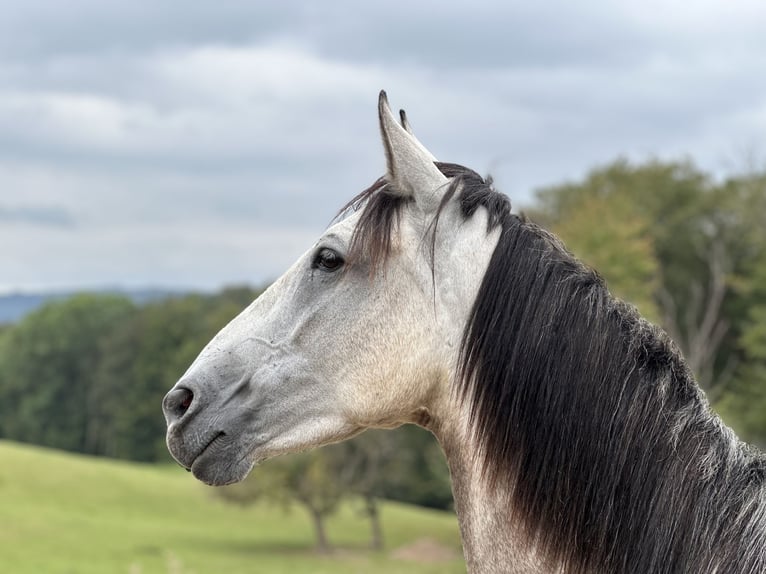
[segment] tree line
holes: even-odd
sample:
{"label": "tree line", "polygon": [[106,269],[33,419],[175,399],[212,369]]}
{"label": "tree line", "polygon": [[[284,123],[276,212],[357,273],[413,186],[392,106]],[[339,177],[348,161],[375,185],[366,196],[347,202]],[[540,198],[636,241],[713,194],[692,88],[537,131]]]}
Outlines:
{"label": "tree line", "polygon": [[163,396],[216,331],[256,296],[257,292],[247,288],[226,290],[213,296],[191,295],[137,306],[124,296],[86,293],[45,305],[16,324],[6,327],[0,335],[0,437],[88,454],[140,461],[167,460],[163,437],[165,426],[159,406]]}
{"label": "tree line", "polygon": [[[664,327],[680,347],[716,410],[747,440],[766,445],[766,172],[753,172],[719,181],[689,162],[651,161],[639,164],[619,160],[591,171],[583,180],[540,189],[527,216],[560,236],[576,255],[600,271],[614,294],[635,304],[645,316]],[[138,306],[120,295],[84,294],[47,304],[15,324],[0,328],[0,437],[90,454],[148,462],[169,460],[164,443],[165,424],[160,409],[161,399],[214,334],[258,295],[259,289],[230,288],[216,294],[175,297]],[[410,427],[394,431],[368,432],[347,443],[266,463],[254,471],[254,480],[218,492],[220,496],[241,504],[262,498],[302,504],[315,524],[319,546],[328,546],[322,522],[349,492],[355,495],[370,518],[373,545],[383,544],[375,500],[390,498],[438,508],[451,506],[448,471],[434,439],[423,431]]]}
{"label": "tree line", "polygon": [[766,262],[766,172],[754,170],[719,182],[690,162],[651,162],[636,165],[620,160],[590,172],[583,181],[540,189],[537,204],[529,216],[560,236],[571,250],[602,273],[614,294],[637,305],[644,315],[662,326],[678,345],[712,404],[743,439],[766,446]]}
{"label": "tree line", "polygon": [[[208,341],[261,292],[250,288],[231,288],[214,295],[188,295],[137,306],[124,296],[85,293],[47,304],[17,323],[0,328],[0,438],[9,439],[87,454],[146,462],[170,462],[164,440],[165,423],[160,407],[163,396],[187,368]],[[430,433],[411,426],[391,431],[371,431],[348,442],[309,453],[287,456],[263,464],[245,484],[215,491],[222,499],[242,504],[264,499],[284,505],[299,504],[307,510],[316,531],[319,550],[330,548],[323,521],[349,496],[361,502],[363,514],[371,520],[373,549],[383,546],[377,499],[385,498],[441,509],[451,508],[452,500],[448,469],[438,446]]]}

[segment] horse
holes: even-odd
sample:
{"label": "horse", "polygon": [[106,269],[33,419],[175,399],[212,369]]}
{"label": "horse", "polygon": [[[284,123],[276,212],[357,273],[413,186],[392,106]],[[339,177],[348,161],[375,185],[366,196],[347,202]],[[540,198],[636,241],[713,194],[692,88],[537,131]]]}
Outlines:
{"label": "horse", "polygon": [[617,572],[766,573],[766,456],[737,439],[712,410],[676,346],[661,329],[641,318],[635,308],[611,296],[600,276],[569,253],[557,238],[512,210],[508,198],[494,189],[492,181],[461,165],[439,162],[415,137],[403,110],[397,121],[381,91],[378,112],[387,173],[350,202],[317,242],[260,296],[211,340],[163,401],[169,451],[179,463],[208,485],[222,485],[242,480],[258,462],[274,456],[344,440],[372,427],[390,428],[412,422],[434,433],[447,457],[467,567],[470,572]]}

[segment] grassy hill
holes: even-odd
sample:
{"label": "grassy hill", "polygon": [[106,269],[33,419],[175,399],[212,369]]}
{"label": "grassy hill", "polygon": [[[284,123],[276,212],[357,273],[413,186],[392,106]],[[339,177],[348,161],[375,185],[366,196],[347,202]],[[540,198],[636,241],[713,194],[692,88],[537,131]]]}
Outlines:
{"label": "grassy hill", "polygon": [[313,541],[309,520],[298,507],[287,513],[277,507],[262,504],[247,508],[232,507],[215,499],[207,488],[177,467],[133,464],[80,456],[0,441],[0,572],[11,574],[125,574],[352,573],[439,573],[464,572],[456,521],[453,515],[390,503],[382,508],[387,550],[382,553],[369,552],[365,547],[368,542],[368,525],[351,504],[329,522],[329,537],[340,549],[328,556],[317,555],[312,549]]}

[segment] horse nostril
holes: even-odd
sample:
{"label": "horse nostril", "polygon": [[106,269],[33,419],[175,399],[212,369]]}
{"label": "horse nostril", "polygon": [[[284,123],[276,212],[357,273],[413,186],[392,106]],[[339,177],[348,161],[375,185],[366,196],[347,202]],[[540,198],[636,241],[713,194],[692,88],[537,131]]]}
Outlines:
{"label": "horse nostril", "polygon": [[177,420],[183,417],[190,407],[194,398],[194,394],[189,389],[181,387],[170,391],[166,396],[163,402],[163,406],[166,414],[169,420],[173,419]]}
{"label": "horse nostril", "polygon": [[185,396],[181,399],[179,407],[183,410],[184,413],[188,409],[192,402],[193,396],[193,395],[190,391],[186,391],[186,392]]}

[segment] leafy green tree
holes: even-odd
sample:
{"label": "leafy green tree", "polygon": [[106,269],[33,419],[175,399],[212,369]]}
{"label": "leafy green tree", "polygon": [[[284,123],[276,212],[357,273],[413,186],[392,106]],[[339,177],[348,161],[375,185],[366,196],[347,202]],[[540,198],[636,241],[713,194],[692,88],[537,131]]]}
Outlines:
{"label": "leafy green tree", "polygon": [[606,277],[615,293],[636,303],[649,318],[658,319],[680,346],[702,385],[716,397],[725,387],[741,357],[738,326],[743,324],[745,311],[751,304],[746,287],[751,274],[754,254],[763,249],[763,222],[766,218],[764,175],[753,174],[731,179],[719,185],[689,162],[649,162],[639,166],[620,160],[591,172],[584,181],[543,189],[538,193],[539,204],[532,217],[562,235],[578,256],[591,263]]}
{"label": "leafy green tree", "polygon": [[339,479],[348,491],[357,495],[363,504],[363,512],[370,521],[371,529],[371,547],[375,550],[383,550],[384,538],[378,500],[387,498],[442,509],[451,508],[453,503],[449,473],[443,453],[432,434],[414,425],[406,425],[394,430],[371,429],[353,439],[327,448]]}
{"label": "leafy green tree", "polygon": [[585,196],[580,203],[575,204],[567,215],[552,226],[552,231],[565,240],[568,247],[593,268],[600,270],[607,276],[609,287],[615,295],[636,305],[645,317],[655,321],[659,320],[659,312],[653,297],[659,283],[659,266],[654,251],[654,244],[648,232],[651,224],[646,214],[636,212],[629,197],[620,194]]}
{"label": "leafy green tree", "polygon": [[750,315],[751,321],[742,336],[743,351],[747,361],[743,362],[729,388],[717,405],[725,419],[733,425],[743,439],[759,444],[762,448],[766,447],[766,304],[752,309]]}
{"label": "leafy green tree", "polygon": [[124,297],[105,295],[78,295],[66,300],[51,303],[26,317],[23,321],[6,332],[0,344],[0,434],[5,438],[87,453],[97,453],[92,422],[101,415],[104,405],[94,397],[95,378],[94,374],[102,357],[102,341],[136,312],[132,303]]}
{"label": "leafy green tree", "polygon": [[335,512],[345,494],[345,488],[338,478],[337,469],[332,463],[326,448],[284,456],[266,462],[255,469],[248,479],[240,483],[213,490],[215,495],[229,502],[246,505],[262,500],[280,504],[287,509],[296,503],[304,508],[310,517],[315,534],[317,552],[328,553],[331,549],[325,526],[326,518]]}
{"label": "leafy green tree", "polygon": [[451,509],[453,505],[450,476],[443,452],[437,441],[431,433],[415,425],[405,425],[394,430],[384,432],[396,449],[395,454],[388,458],[382,466],[381,476],[375,490],[377,497],[399,501],[442,510]]}
{"label": "leafy green tree", "polygon": [[230,502],[246,505],[261,501],[276,502],[288,507],[296,503],[307,510],[315,530],[318,550],[326,551],[329,546],[324,526],[324,519],[334,512],[343,497],[362,502],[364,515],[371,521],[371,548],[378,550],[383,549],[384,539],[378,500],[386,498],[442,509],[452,507],[451,486],[446,462],[438,444],[430,433],[410,424],[394,430],[370,430],[348,441],[305,453],[289,455],[268,461],[257,467],[247,479],[241,483],[214,490],[215,494]]}
{"label": "leafy green tree", "polygon": [[384,546],[384,537],[378,502],[385,492],[387,481],[395,480],[397,471],[397,459],[402,450],[400,434],[392,431],[376,429],[371,429],[352,439],[329,447],[327,451],[339,482],[350,492],[355,494],[363,501],[363,511],[371,524],[371,540],[370,545],[373,550],[382,550]]}
{"label": "leafy green tree", "polygon": [[737,368],[732,382],[717,405],[723,417],[733,425],[743,439],[753,442],[766,449],[766,258],[761,258],[759,267],[753,276],[752,290],[758,302],[747,310],[747,320],[741,328],[740,344],[742,355],[742,359]]}

